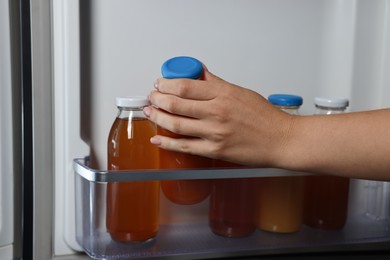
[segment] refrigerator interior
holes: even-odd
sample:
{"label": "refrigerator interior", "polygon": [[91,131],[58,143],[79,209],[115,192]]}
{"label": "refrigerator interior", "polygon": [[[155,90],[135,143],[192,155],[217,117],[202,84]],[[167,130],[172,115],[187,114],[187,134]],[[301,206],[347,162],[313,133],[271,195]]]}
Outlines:
{"label": "refrigerator interior", "polygon": [[[313,113],[313,100],[315,96],[333,96],[350,98],[350,111],[379,108],[390,106],[390,64],[390,2],[383,0],[368,1],[360,0],[322,0],[318,1],[302,0],[293,1],[283,0],[242,0],[193,0],[189,1],[171,0],[166,1],[124,0],[58,0],[52,2],[53,76],[53,145],[54,199],[54,255],[69,255],[83,250],[75,239],[75,175],[73,169],[73,159],[90,155],[93,169],[106,169],[106,142],[109,129],[116,115],[115,96],[146,95],[153,89],[153,83],[160,75],[160,66],[165,60],[174,56],[185,55],[193,56],[204,62],[210,71],[229,82],[255,90],[265,96],[274,93],[289,93],[301,95],[304,99],[302,114]],[[355,180],[351,188],[349,216],[358,216],[366,214],[368,182]],[[196,213],[205,211],[207,205],[200,205],[195,209],[176,215],[179,220],[196,219]],[[384,237],[362,241],[366,243],[389,241],[389,235],[385,229]],[[350,243],[341,236],[335,240],[340,245]],[[287,241],[279,250],[293,250]],[[273,243],[267,249],[275,254],[278,250]],[[166,210],[181,212],[177,207],[172,206]]]}

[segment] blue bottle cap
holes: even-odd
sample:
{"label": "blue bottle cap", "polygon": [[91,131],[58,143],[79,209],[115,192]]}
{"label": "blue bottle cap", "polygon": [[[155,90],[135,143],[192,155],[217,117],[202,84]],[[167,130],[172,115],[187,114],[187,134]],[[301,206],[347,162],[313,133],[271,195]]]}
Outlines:
{"label": "blue bottle cap", "polygon": [[163,63],[161,70],[163,77],[169,79],[179,78],[183,78],[198,79],[202,74],[203,70],[202,63],[196,59],[191,57],[185,56],[175,57],[170,59]]}
{"label": "blue bottle cap", "polygon": [[275,105],[284,106],[301,106],[303,102],[303,98],[301,96],[285,94],[273,94],[268,97],[268,101],[273,104]]}

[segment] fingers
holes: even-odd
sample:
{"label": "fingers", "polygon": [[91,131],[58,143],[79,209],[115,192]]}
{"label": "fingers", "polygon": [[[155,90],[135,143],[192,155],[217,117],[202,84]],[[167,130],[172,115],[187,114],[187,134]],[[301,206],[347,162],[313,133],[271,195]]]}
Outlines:
{"label": "fingers", "polygon": [[197,138],[172,138],[164,136],[158,135],[156,135],[150,139],[151,143],[163,149],[179,152],[205,156],[210,156],[209,152],[205,152],[205,147],[207,147],[207,145],[204,140]]}
{"label": "fingers", "polygon": [[158,79],[155,83],[155,88],[160,92],[165,94],[169,94],[177,96],[188,99],[201,100],[209,100],[215,98],[218,94],[220,86],[213,81],[222,81],[221,79],[215,76],[206,70],[204,70],[204,80],[180,79],[166,79],[162,78]]}
{"label": "fingers", "polygon": [[186,136],[182,138],[173,138],[166,135],[158,135],[152,138],[151,142],[164,149],[188,153],[201,155],[205,156],[205,150],[209,150],[207,154],[211,154],[210,145],[205,145],[208,140],[213,123],[212,123],[214,116],[216,110],[222,106],[216,102],[217,97],[228,90],[233,88],[230,84],[215,76],[205,68],[202,80],[180,79],[158,79],[155,84],[156,91],[153,91],[149,96],[152,105],[144,108],[144,112],[147,117],[162,128],[174,133]]}
{"label": "fingers", "polygon": [[188,79],[167,79],[161,78],[156,81],[155,87],[158,91],[165,94],[169,94],[188,99],[201,100],[209,100],[215,97],[216,93],[213,88],[213,87],[203,81]]}
{"label": "fingers", "polygon": [[203,80],[208,81],[214,81],[221,80],[222,82],[222,79],[220,78],[208,71],[207,67],[203,66],[204,71],[203,76]]}
{"label": "fingers", "polygon": [[149,97],[151,104],[172,114],[173,114],[200,119],[209,116],[211,112],[209,108],[213,102],[207,102],[213,100],[223,93],[232,88],[231,84],[224,81],[210,73],[207,69],[204,69],[204,80],[178,79],[164,79],[162,78],[156,81],[155,86],[157,90],[152,92]]}
{"label": "fingers", "polygon": [[204,128],[203,124],[200,120],[188,117],[178,116],[157,108],[153,106],[149,106],[144,108],[144,113],[150,120],[164,129],[168,130],[174,133],[189,136],[201,136]]}
{"label": "fingers", "polygon": [[155,91],[150,94],[149,98],[151,102],[154,106],[173,114],[199,119],[204,117],[208,115],[207,106],[204,101],[200,101],[191,99],[184,99],[180,97],[173,95],[169,95],[156,91]]}

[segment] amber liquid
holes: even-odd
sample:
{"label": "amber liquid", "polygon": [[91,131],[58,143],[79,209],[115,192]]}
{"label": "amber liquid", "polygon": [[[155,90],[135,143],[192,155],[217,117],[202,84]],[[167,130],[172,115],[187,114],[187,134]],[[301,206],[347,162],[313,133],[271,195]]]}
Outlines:
{"label": "amber liquid", "polygon": [[[211,189],[210,182],[209,180],[170,180],[166,181],[161,181],[161,187],[164,194],[169,200],[177,204],[184,205],[190,205],[198,203],[202,201],[208,197]],[[160,169],[205,169],[211,167],[212,160],[208,158],[176,152],[161,149],[159,150],[160,164]],[[158,126],[157,131],[159,135],[169,136],[176,138],[180,138],[180,135],[177,135]]]}
{"label": "amber liquid", "polygon": [[[159,181],[135,181],[133,182],[120,182],[108,183],[107,188],[107,229],[113,240],[124,242],[139,242],[146,241],[154,237],[158,231],[159,221]],[[111,129],[108,140],[108,170],[115,170],[154,169],[158,169],[158,151],[156,147],[150,143],[150,138],[155,135],[155,129],[151,123],[145,119],[136,119],[132,121],[132,126],[128,133],[128,126],[129,120],[117,118],[114,123]]]}
{"label": "amber liquid", "polygon": [[258,179],[259,186],[258,195],[257,226],[261,229],[267,231],[281,233],[289,233],[298,231],[302,224],[303,202],[303,177],[299,176],[295,177],[270,177]]}
{"label": "amber liquid", "polygon": [[[242,237],[250,235],[256,230],[255,219],[255,211],[256,201],[255,190],[256,186],[252,178],[248,178],[218,179],[213,180],[210,198],[209,219],[209,228],[216,234],[228,237]],[[239,168],[243,166],[237,164],[216,160],[215,163],[215,167],[222,168]]]}
{"label": "amber liquid", "polygon": [[345,225],[347,217],[348,205],[349,184],[349,180],[350,179],[336,176],[305,176],[304,209],[304,223],[309,226],[322,229],[341,229]]}

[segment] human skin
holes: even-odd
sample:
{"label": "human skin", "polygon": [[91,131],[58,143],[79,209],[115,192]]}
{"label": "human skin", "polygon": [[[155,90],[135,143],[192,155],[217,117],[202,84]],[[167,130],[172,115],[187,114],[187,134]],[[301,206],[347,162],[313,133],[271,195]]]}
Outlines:
{"label": "human skin", "polygon": [[385,109],[325,116],[298,116],[290,115],[278,109],[259,94],[251,90],[229,83],[214,75],[205,69],[204,80],[176,79],[158,79],[155,83],[155,90],[149,96],[152,105],[145,108],[144,113],[152,121],[164,128],[176,133],[190,137],[177,139],[159,135],[152,137],[151,142],[160,148],[225,160],[245,165],[259,167],[274,167],[297,171],[326,174],[365,179],[390,180],[390,109]]}

